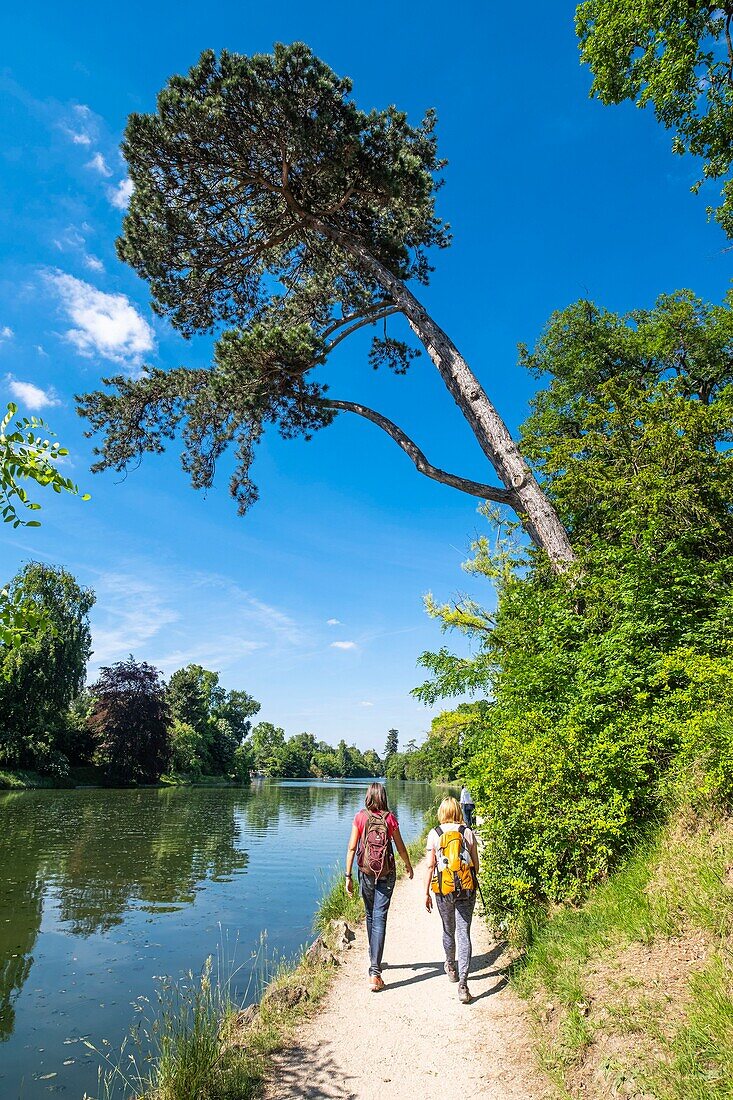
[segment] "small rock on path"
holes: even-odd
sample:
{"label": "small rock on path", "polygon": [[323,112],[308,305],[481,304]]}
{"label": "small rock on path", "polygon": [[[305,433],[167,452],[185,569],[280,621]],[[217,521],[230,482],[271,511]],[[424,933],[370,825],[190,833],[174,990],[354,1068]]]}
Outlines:
{"label": "small rock on path", "polygon": [[555,1093],[536,1067],[529,1025],[523,1003],[508,986],[501,967],[506,961],[477,910],[472,926],[473,958],[469,986],[474,999],[468,1007],[459,1003],[456,986],[444,974],[440,919],[435,909],[428,916],[423,903],[425,866],[419,865],[413,881],[402,879],[395,889],[388,919],[383,977],[388,989],[376,995],[369,991],[366,928],[359,928],[354,948],[347,952],[326,998],[312,1019],[301,1025],[291,1046],[274,1058],[266,1096],[271,1100],[406,1100],[432,1100],[441,1095],[492,1100],[551,1100]]}

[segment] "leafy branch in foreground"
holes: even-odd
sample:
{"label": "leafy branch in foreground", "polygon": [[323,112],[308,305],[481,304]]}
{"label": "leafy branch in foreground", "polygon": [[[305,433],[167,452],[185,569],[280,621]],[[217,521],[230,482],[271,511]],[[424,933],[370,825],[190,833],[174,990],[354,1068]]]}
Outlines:
{"label": "leafy branch in foreground", "polygon": [[[14,528],[21,526],[34,527],[41,526],[38,520],[23,518],[22,510],[39,511],[42,505],[31,501],[21,481],[31,481],[42,487],[50,487],[57,493],[64,491],[78,495],[78,486],[59,471],[58,464],[69,452],[57,442],[51,442],[48,436],[54,435],[42,419],[35,417],[14,419],[18,411],[16,405],[10,403],[7,407],[7,412],[0,424],[0,512],[4,523],[11,523]],[[82,500],[90,500],[90,494],[83,494]]]}
{"label": "leafy branch in foreground", "polygon": [[[58,464],[69,452],[58,443],[47,438],[53,434],[41,419],[34,417],[16,418],[18,410],[15,404],[9,403],[4,417],[0,423],[0,513],[4,523],[11,523],[13,528],[41,526],[38,520],[24,518],[24,511],[37,512],[42,506],[31,500],[21,482],[30,481],[41,487],[50,487],[57,493],[64,491],[78,495],[78,486],[60,472]],[[21,586],[0,589],[0,645],[18,646],[27,633],[38,628],[42,621],[35,611],[24,604]],[[83,494],[82,500],[90,499],[89,494]]]}
{"label": "leafy branch in foreground", "polygon": [[[559,572],[575,560],[568,534],[493,404],[453,342],[419,302],[409,284],[427,285],[430,272],[429,251],[449,245],[448,227],[436,216],[435,199],[444,162],[438,156],[433,111],[414,127],[396,107],[365,113],[351,99],[351,82],[336,75],[304,45],[276,46],[273,54],[247,56],[206,50],[187,76],[173,76],[158,96],[157,112],[130,116],[123,147],[134,189],[117,252],[150,284],[154,309],[186,336],[218,332],[211,369],[145,370],[140,378],[108,378],[110,389],[79,398],[80,412],[103,437],[95,469],[122,469],[145,453],[158,453],[179,433],[184,440],[183,464],[196,488],[212,484],[217,459],[232,447],[237,459],[230,489],[242,513],[258,496],[250,474],[254,449],[268,423],[276,426],[284,437],[309,436],[345,411],[359,415],[387,432],[424,475],[459,490],[510,506]],[[367,358],[370,365],[404,375],[419,352],[426,351],[502,484],[493,487],[436,468],[403,430],[358,402],[331,398],[324,384],[311,376],[349,337],[380,325]],[[404,329],[386,332],[387,319]]]}

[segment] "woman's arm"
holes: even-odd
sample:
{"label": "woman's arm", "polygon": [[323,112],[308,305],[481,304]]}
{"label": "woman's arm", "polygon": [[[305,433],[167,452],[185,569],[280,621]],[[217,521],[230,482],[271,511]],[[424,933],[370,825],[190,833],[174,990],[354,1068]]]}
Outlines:
{"label": "woman's arm", "polygon": [[425,884],[425,905],[428,912],[431,912],[433,902],[432,898],[431,885],[433,874],[436,864],[436,853],[434,848],[429,848],[428,863]]}
{"label": "woman's arm", "polygon": [[400,856],[405,866],[409,878],[412,879],[414,874],[409,854],[400,833],[399,827],[397,827],[393,835],[394,841]]}
{"label": "woman's arm", "polygon": [[345,885],[346,891],[349,896],[353,896],[353,884],[352,869],[360,835],[356,825],[353,824],[348,844],[346,856],[345,877]]}

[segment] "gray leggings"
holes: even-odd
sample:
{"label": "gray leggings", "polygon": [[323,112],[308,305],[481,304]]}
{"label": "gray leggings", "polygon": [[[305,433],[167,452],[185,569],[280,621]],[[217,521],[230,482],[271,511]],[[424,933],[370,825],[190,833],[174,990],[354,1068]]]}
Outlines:
{"label": "gray leggings", "polygon": [[456,899],[455,894],[434,895],[443,926],[443,945],[447,962],[457,963],[459,982],[464,985],[468,977],[472,955],[472,946],[470,936],[470,931],[475,902],[475,892]]}

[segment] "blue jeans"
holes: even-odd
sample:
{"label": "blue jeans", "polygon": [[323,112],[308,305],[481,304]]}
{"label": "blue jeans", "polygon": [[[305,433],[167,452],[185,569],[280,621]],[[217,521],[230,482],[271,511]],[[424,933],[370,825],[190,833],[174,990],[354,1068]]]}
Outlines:
{"label": "blue jeans", "polygon": [[386,928],[387,915],[396,881],[395,873],[376,880],[368,875],[360,875],[360,885],[366,913],[366,922],[370,956],[369,974],[372,976],[381,974]]}
{"label": "blue jeans", "polygon": [[463,802],[461,806],[465,823],[468,828],[472,828],[473,820],[474,804]]}

